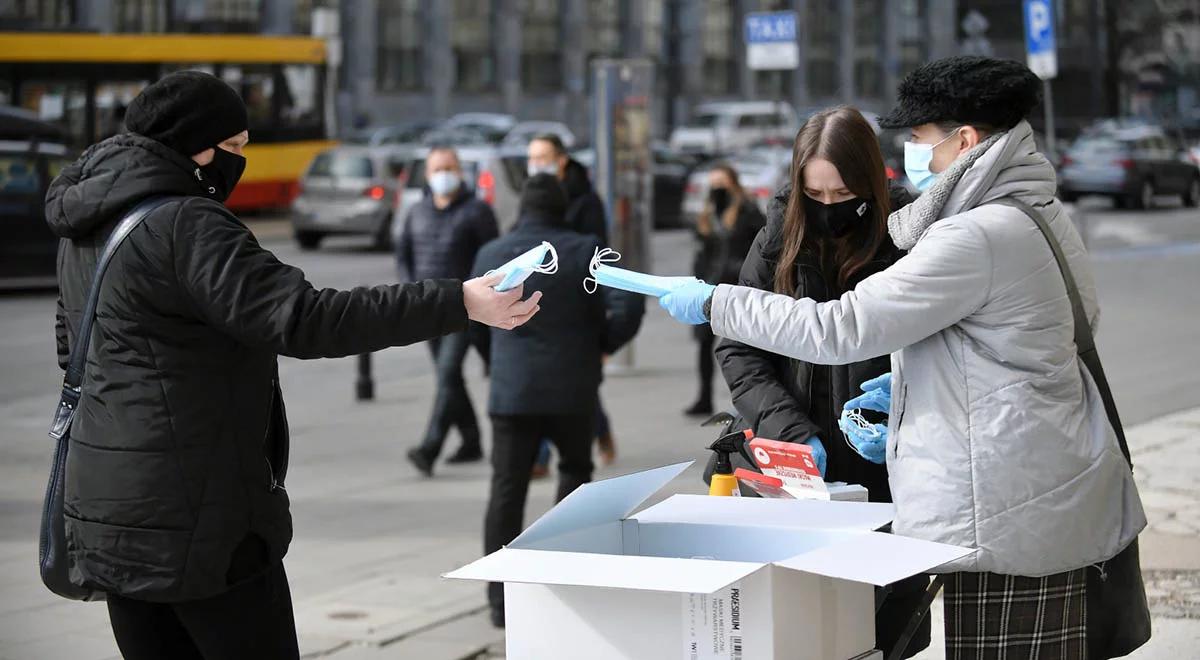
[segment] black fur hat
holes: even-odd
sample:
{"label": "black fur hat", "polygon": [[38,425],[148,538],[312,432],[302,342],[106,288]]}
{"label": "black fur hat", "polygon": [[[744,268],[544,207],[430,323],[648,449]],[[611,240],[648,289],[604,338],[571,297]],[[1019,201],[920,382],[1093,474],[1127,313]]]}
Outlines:
{"label": "black fur hat", "polygon": [[910,73],[899,85],[897,106],[878,120],[883,128],[904,128],[929,123],[950,122],[985,126],[999,130],[1008,130],[1024,119],[1040,100],[1042,82],[1026,65],[1016,61],[977,56],[957,56],[926,63]]}

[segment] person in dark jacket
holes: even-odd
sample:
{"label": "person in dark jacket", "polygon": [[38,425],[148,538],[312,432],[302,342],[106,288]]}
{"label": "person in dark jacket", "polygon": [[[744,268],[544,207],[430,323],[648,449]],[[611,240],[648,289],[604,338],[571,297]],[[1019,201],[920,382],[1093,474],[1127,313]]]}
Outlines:
{"label": "person in dark jacket", "polygon": [[[425,172],[429,194],[411,210],[405,221],[396,248],[397,258],[401,281],[419,281],[427,279],[465,279],[469,274],[479,248],[499,235],[498,225],[491,207],[471,193],[463,184],[461,165],[455,151],[448,147],[433,147],[426,157]],[[466,332],[459,332],[427,341],[431,352],[438,384],[429,421],[421,445],[408,450],[408,459],[424,476],[432,476],[434,463],[440,454],[447,434],[452,426],[458,429],[462,443],[457,452],[448,458],[447,463],[466,463],[480,460],[483,456],[475,411],[461,371],[469,346]]]}
{"label": "person in dark jacket", "polygon": [[570,157],[560,137],[551,133],[537,136],[530,141],[527,152],[528,158],[527,170],[530,176],[538,174],[550,174],[558,178],[565,190],[568,198],[566,221],[568,227],[578,232],[595,236],[603,246],[607,246],[609,241],[607,219],[603,202],[592,186],[585,167]]}
{"label": "person in dark jacket", "polygon": [[102,283],[79,406],[72,425],[65,484],[65,512],[71,579],[78,585],[105,592],[116,643],[127,660],[174,658],[298,658],[295,624],[282,560],[293,536],[287,489],[288,431],[277,366],[277,355],[312,358],[358,354],[462,331],[469,319],[514,329],[536,313],[539,293],[521,303],[521,290],[500,294],[491,289],[500,278],[469,281],[443,280],[342,291],[313,289],[300,270],[279,262],[223,204],[246,166],[241,152],[248,139],[246,107],[234,90],[211,74],[176,72],[146,88],[131,104],[125,117],[130,131],[92,146],[54,180],[47,194],[46,219],[60,240],[56,334],[59,362],[65,369],[100,251],[118,222],[135,205],[154,196],[170,197],[145,218],[116,252]]}
{"label": "person in dark jacket", "polygon": [[[542,439],[549,438],[559,450],[559,501],[592,477],[591,449],[602,355],[614,353],[637,333],[644,310],[642,296],[603,288],[595,295],[586,294],[581,284],[589,276],[588,264],[600,243],[595,237],[576,232],[566,226],[567,199],[557,179],[545,174],[531,177],[523,189],[519,222],[513,232],[483,247],[477,259],[475,273],[487,272],[545,241],[557,248],[560,270],[552,276],[536,276],[538,288],[556,303],[538,316],[536,320],[513,333],[477,332],[477,342],[490,357],[489,411],[493,428],[493,474],[485,524],[484,551],[491,554],[512,540],[521,532],[531,470]],[[489,584],[488,593],[494,625],[503,626],[503,584]]]}
{"label": "person in dark jacket", "polygon": [[[821,301],[834,300],[866,278],[894,264],[903,254],[889,239],[886,223],[889,212],[912,201],[907,192],[898,186],[889,189],[878,142],[871,127],[856,109],[841,107],[817,113],[800,129],[795,143],[792,169],[795,180],[777,192],[769,209],[767,226],[756,237],[741,270],[737,284]],[[865,460],[843,440],[837,424],[845,402],[861,394],[860,384],[890,371],[889,356],[849,364],[829,366],[798,361],[723,338],[715,350],[738,412],[759,437],[811,445],[826,480],[865,485],[870,501],[891,502],[886,466]],[[928,579],[919,576],[896,583],[876,616],[877,646],[888,656],[919,601]],[[931,627],[927,618],[904,654],[907,658],[929,645]],[[758,470],[744,455],[732,457],[739,467]]]}
{"label": "person in dark jacket", "polygon": [[[693,270],[696,277],[711,283],[737,283],[742,264],[755,238],[766,223],[763,215],[755,202],[746,196],[735,170],[727,164],[718,164],[709,171],[709,192],[703,208],[697,217],[695,232],[698,244]],[[688,415],[709,415],[713,413],[714,336],[708,325],[698,325],[693,329],[699,345],[698,356],[699,392],[696,401],[683,412]]]}

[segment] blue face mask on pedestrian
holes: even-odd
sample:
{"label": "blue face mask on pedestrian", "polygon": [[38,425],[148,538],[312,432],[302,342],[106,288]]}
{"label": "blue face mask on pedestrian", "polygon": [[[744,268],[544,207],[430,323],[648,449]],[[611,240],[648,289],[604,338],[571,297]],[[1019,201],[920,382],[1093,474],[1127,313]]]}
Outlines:
{"label": "blue face mask on pedestrian", "polygon": [[[498,272],[505,276],[503,280],[493,288],[499,292],[508,291],[520,285],[534,273],[553,274],[558,271],[558,256],[552,244],[543,241],[539,246],[533,248],[518,256],[496,269],[488,272],[487,276]],[[550,260],[546,262],[548,256]]]}
{"label": "blue face mask on pedestrian", "polygon": [[915,187],[922,192],[928,189],[936,180],[937,174],[930,170],[930,166],[934,149],[954,136],[958,129],[956,129],[937,143],[930,145],[917,143],[910,141],[904,142],[904,166],[906,174]]}

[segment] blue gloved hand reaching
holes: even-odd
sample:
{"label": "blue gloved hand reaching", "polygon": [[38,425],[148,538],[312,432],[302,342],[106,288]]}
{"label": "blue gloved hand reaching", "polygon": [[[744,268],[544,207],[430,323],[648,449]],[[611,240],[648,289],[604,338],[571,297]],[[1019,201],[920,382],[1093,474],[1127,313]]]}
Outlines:
{"label": "blue gloved hand reaching", "polygon": [[827,452],[822,442],[819,437],[813,436],[802,443],[812,448],[812,454],[821,475],[823,479],[826,475],[827,457]]}
{"label": "blue gloved hand reaching", "polygon": [[697,280],[679,286],[659,299],[660,306],[678,321],[692,325],[700,325],[710,321],[703,309],[705,304],[715,291],[716,287],[701,281]]}
{"label": "blue gloved hand reaching", "polygon": [[863,458],[875,464],[883,464],[886,459],[886,449],[888,434],[888,427],[883,424],[872,424],[868,422],[855,410],[845,410],[838,423],[839,427],[845,435],[848,444]]}
{"label": "blue gloved hand reaching", "polygon": [[892,381],[892,374],[889,372],[863,383],[860,387],[865,393],[844,403],[843,410],[866,409],[886,414],[890,412]]}

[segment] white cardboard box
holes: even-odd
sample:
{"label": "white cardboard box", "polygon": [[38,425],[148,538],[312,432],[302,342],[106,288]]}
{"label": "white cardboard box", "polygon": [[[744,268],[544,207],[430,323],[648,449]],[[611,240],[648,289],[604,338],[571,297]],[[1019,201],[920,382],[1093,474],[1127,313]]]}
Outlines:
{"label": "white cardboard box", "polygon": [[747,660],[844,660],[868,654],[874,647],[874,585],[883,586],[969,554],[968,549],[874,532],[892,519],[893,506],[875,503],[676,495],[631,517],[633,510],[691,465],[682,463],[588,484],[576,490],[505,548],[444,576],[453,579],[505,582],[507,656],[514,659]]}

